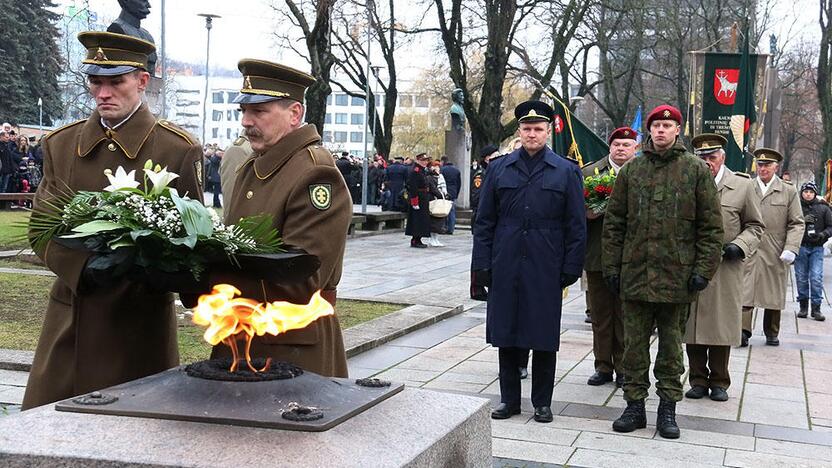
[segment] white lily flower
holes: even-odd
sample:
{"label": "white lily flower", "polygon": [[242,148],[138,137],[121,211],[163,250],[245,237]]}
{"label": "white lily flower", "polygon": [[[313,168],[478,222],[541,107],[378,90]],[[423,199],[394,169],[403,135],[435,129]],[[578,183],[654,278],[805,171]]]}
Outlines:
{"label": "white lily flower", "polygon": [[109,169],[105,171],[105,176],[109,179],[110,185],[104,188],[103,191],[113,192],[127,188],[138,188],[139,182],[135,180],[135,169],[127,173],[123,167],[119,166],[116,170],[115,176]]}
{"label": "white lily flower", "polygon": [[167,171],[167,167],[161,168],[157,171],[156,170],[144,169],[144,172],[148,179],[153,183],[153,187],[150,193],[159,195],[175,178],[180,177],[175,173]]}

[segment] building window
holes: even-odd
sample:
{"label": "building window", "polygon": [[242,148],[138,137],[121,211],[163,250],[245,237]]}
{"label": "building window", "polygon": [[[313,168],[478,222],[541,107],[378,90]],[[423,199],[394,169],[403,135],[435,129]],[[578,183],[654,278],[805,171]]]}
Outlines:
{"label": "building window", "polygon": [[364,98],[360,97],[356,97],[354,96],[352,97],[351,98],[351,105],[354,106],[358,106],[362,107],[365,106],[365,102]]}
{"label": "building window", "polygon": [[227,113],[227,121],[232,121],[232,110],[228,110]]}
{"label": "building window", "polygon": [[328,113],[325,116],[325,124],[331,124],[332,118],[332,114]]}
{"label": "building window", "polygon": [[364,115],[362,114],[351,114],[351,124],[354,125],[363,125],[364,123]]}
{"label": "building window", "polygon": [[350,142],[356,143],[360,143],[363,142],[362,136],[362,132],[350,132]]}
{"label": "building window", "polygon": [[332,132],[330,131],[324,131],[322,136],[322,140],[325,142],[332,142]]}
{"label": "building window", "polygon": [[335,95],[335,104],[338,106],[347,106],[348,104],[348,96],[345,94],[339,93]]}
{"label": "building window", "polygon": [[415,103],[416,107],[426,108],[429,107],[429,101],[427,96],[419,95],[415,97]]}
{"label": "building window", "polygon": [[413,103],[412,96],[410,95],[403,95],[399,96],[399,106],[402,107],[412,107]]}
{"label": "building window", "polygon": [[327,97],[326,104],[328,105],[332,105],[332,94],[329,94]]}
{"label": "building window", "polygon": [[232,104],[239,94],[238,92],[233,92],[229,91],[228,93],[227,91],[227,102]]}
{"label": "building window", "polygon": [[223,116],[223,112],[221,111],[214,110],[213,112],[212,110],[212,121],[221,121]]}
{"label": "building window", "polygon": [[347,124],[347,114],[345,113],[336,113],[335,116],[335,123],[338,124]]}
{"label": "building window", "polygon": [[377,107],[379,107],[383,106],[385,96],[383,95],[376,95],[375,98],[375,103]]}
{"label": "building window", "polygon": [[231,128],[227,128],[226,134],[226,138],[230,140],[231,138]]}
{"label": "building window", "polygon": [[234,114],[235,118],[236,121],[240,121],[240,110],[238,109],[236,110],[234,110]]}
{"label": "building window", "polygon": [[339,143],[343,143],[347,141],[347,132],[343,132],[338,131],[334,132],[334,142]]}
{"label": "building window", "polygon": [[216,139],[218,136],[219,128],[216,128],[216,127],[212,129],[212,138]]}
{"label": "building window", "polygon": [[224,103],[223,98],[223,93],[221,92],[215,92],[213,93],[212,102],[215,103]]}

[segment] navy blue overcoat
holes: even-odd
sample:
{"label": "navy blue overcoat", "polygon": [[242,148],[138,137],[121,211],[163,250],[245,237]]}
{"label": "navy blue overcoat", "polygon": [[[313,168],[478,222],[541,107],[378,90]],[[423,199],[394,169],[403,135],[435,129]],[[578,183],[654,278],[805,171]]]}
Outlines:
{"label": "navy blue overcoat", "polygon": [[476,221],[473,229],[474,239],[472,270],[490,269],[492,277],[487,306],[487,342],[497,347],[514,347],[547,351],[558,351],[562,301],[561,274],[581,276],[585,252],[586,230],[583,178],[577,164],[559,156],[547,146],[543,150],[543,159],[530,174],[521,156],[522,148],[490,163],[481,191]]}

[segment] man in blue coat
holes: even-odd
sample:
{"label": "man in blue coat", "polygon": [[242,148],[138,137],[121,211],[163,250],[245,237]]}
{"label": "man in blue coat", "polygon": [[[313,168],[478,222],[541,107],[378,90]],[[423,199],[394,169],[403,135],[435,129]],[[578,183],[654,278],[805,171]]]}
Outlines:
{"label": "man in blue coat", "polygon": [[446,218],[446,226],[447,234],[452,235],[454,231],[456,218],[455,207],[455,203],[459,195],[461,188],[461,175],[459,170],[449,160],[447,156],[442,156],[441,160],[442,164],[440,171],[445,180],[447,186],[448,196],[454,203],[449,214]]}
{"label": "man in blue coat", "polygon": [[531,399],[535,410],[534,419],[539,422],[552,422],[551,404],[560,331],[562,296],[561,289],[576,282],[582,273],[585,252],[586,230],[582,174],[575,163],[554,153],[547,145],[554,113],[549,105],[539,101],[526,101],[515,108],[522,147],[491,163],[481,189],[478,215],[473,230],[474,237],[471,293],[474,298],[483,297],[487,287],[487,342],[499,349],[499,371],[501,402],[492,412],[492,419],[504,419],[520,413],[520,374],[517,369],[525,364],[529,350],[533,350]]}
{"label": "man in blue coat", "polygon": [[406,211],[404,200],[402,194],[409,172],[409,168],[402,163],[402,157],[396,157],[392,163],[388,167],[385,172],[385,181],[390,189],[393,200],[393,211]]}

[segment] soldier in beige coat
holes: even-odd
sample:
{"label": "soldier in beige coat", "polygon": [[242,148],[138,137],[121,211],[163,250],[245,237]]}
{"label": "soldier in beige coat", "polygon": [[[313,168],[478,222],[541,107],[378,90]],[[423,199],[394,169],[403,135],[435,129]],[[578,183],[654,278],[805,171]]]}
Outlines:
{"label": "soldier in beige coat", "polygon": [[251,144],[247,138],[243,135],[236,139],[232,145],[227,148],[221,160],[220,170],[221,184],[226,200],[230,200],[233,196],[233,191],[235,186],[237,171],[252,154]]}
{"label": "soldier in beige coat", "polygon": [[724,146],[728,141],[718,134],[702,134],[693,139],[694,152],[707,163],[713,175],[720,197],[724,235],[722,260],[714,277],[706,288],[691,305],[685,336],[686,349],[690,368],[689,377],[691,389],[684,395],[688,398],[699,399],[709,394],[713,401],[726,401],[731,380],[728,370],[731,346],[739,344],[741,325],[742,291],[744,276],[743,259],[754,254],[764,230],[763,218],[754,191],[754,183],[747,174],[733,172],[725,166]]}
{"label": "soldier in beige coat", "polygon": [[797,190],[791,183],[782,180],[775,175],[783,156],[774,149],[760,148],[754,152],[757,168],[757,176],[755,180],[755,195],[759,201],[765,225],[765,229],[757,253],[745,261],[746,265],[743,305],[743,316],[741,345],[746,346],[752,334],[752,312],[755,307],[764,309],[763,327],[767,345],[777,346],[781,311],[785,306],[786,285],[789,266],[793,263],[800,246],[804,230],[804,221]]}
{"label": "soldier in beige coat", "polygon": [[[261,60],[242,59],[238,66],[244,77],[241,91],[235,102],[241,104],[242,122],[253,151],[252,155],[237,170],[235,188],[226,207],[226,218],[231,224],[243,217],[266,213],[273,216],[274,225],[287,245],[299,248],[318,257],[321,263],[319,270],[305,281],[290,284],[251,280],[240,274],[230,278],[212,278],[213,283],[224,281],[237,286],[243,296],[265,302],[281,300],[305,304],[318,289],[325,300],[335,305],[336,289],[341,277],[347,232],[352,216],[352,204],[345,182],[328,151],[320,145],[320,137],[314,126],[303,124],[305,89],[316,80],[312,76],[286,66]],[[305,328],[274,336],[268,335],[254,338],[251,350],[252,357],[266,357],[289,362],[321,375],[347,377],[347,366],[343,339],[337,315],[321,317]],[[212,357],[231,357],[228,347],[221,345],[214,348]]]}
{"label": "soldier in beige coat", "polygon": [[[51,289],[44,321],[23,401],[23,408],[27,409],[154,374],[179,364],[173,295],[127,277],[112,274],[92,275],[86,264],[95,257],[90,252],[66,247],[53,240],[36,254],[58,276]],[[68,191],[102,191],[109,183],[103,171],[121,166],[140,173],[148,158],[180,175],[172,184],[179,193],[201,201],[202,150],[198,142],[178,127],[166,121],[158,121],[140,100],[148,82],[147,55],[154,50],[153,44],[128,36],[104,32],[82,32],[78,38],[88,49],[83,65],[97,108],[88,119],[75,122],[51,133],[43,138],[44,177],[35,195],[35,210],[49,209],[49,200]]]}

